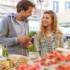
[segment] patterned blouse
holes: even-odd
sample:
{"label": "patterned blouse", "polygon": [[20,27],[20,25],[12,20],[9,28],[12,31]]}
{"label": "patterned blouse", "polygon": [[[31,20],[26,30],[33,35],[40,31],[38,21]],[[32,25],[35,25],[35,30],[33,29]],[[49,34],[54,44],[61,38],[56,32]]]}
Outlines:
{"label": "patterned blouse", "polygon": [[54,51],[56,47],[63,47],[63,40],[62,35],[59,34],[59,33],[55,35],[54,33],[50,36],[52,37],[45,37],[41,35],[43,34],[38,34],[40,33],[36,34],[34,40],[34,44],[36,48],[40,55],[41,56],[43,56],[50,52]]}

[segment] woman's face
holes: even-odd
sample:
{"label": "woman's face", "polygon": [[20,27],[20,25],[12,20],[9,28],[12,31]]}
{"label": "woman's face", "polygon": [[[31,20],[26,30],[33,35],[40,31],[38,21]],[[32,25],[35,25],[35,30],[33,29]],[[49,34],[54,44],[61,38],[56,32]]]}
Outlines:
{"label": "woman's face", "polygon": [[51,26],[52,22],[52,19],[50,14],[44,14],[42,18],[42,25],[45,26]]}

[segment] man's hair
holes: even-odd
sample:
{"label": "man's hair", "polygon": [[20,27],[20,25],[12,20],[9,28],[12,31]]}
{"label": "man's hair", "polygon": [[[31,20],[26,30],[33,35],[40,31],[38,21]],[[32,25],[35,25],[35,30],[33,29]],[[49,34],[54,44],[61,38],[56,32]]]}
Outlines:
{"label": "man's hair", "polygon": [[31,2],[27,0],[25,1],[19,1],[16,7],[17,9],[17,11],[18,13],[23,10],[25,11],[28,10],[29,7],[35,7],[35,5]]}

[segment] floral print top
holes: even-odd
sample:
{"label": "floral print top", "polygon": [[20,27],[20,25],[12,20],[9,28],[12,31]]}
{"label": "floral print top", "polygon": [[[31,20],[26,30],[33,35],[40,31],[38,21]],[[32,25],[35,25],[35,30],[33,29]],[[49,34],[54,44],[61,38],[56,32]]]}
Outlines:
{"label": "floral print top", "polygon": [[58,34],[55,35],[54,33],[50,36],[52,37],[45,37],[38,33],[37,35],[36,33],[34,40],[34,44],[36,48],[40,55],[41,56],[43,56],[50,52],[54,51],[56,47],[63,47],[63,40],[62,35]]}

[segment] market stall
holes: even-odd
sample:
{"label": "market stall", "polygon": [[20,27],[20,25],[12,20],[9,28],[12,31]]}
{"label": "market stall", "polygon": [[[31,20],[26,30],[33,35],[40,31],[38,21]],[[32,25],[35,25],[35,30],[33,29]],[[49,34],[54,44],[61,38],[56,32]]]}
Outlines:
{"label": "market stall", "polygon": [[46,55],[42,57],[32,56],[34,55],[30,56],[32,55],[28,56],[16,55],[14,54],[10,55],[7,57],[0,57],[0,70],[70,70],[70,53],[69,53],[66,55],[64,55],[64,54],[57,51],[54,51],[54,52],[46,54]]}

